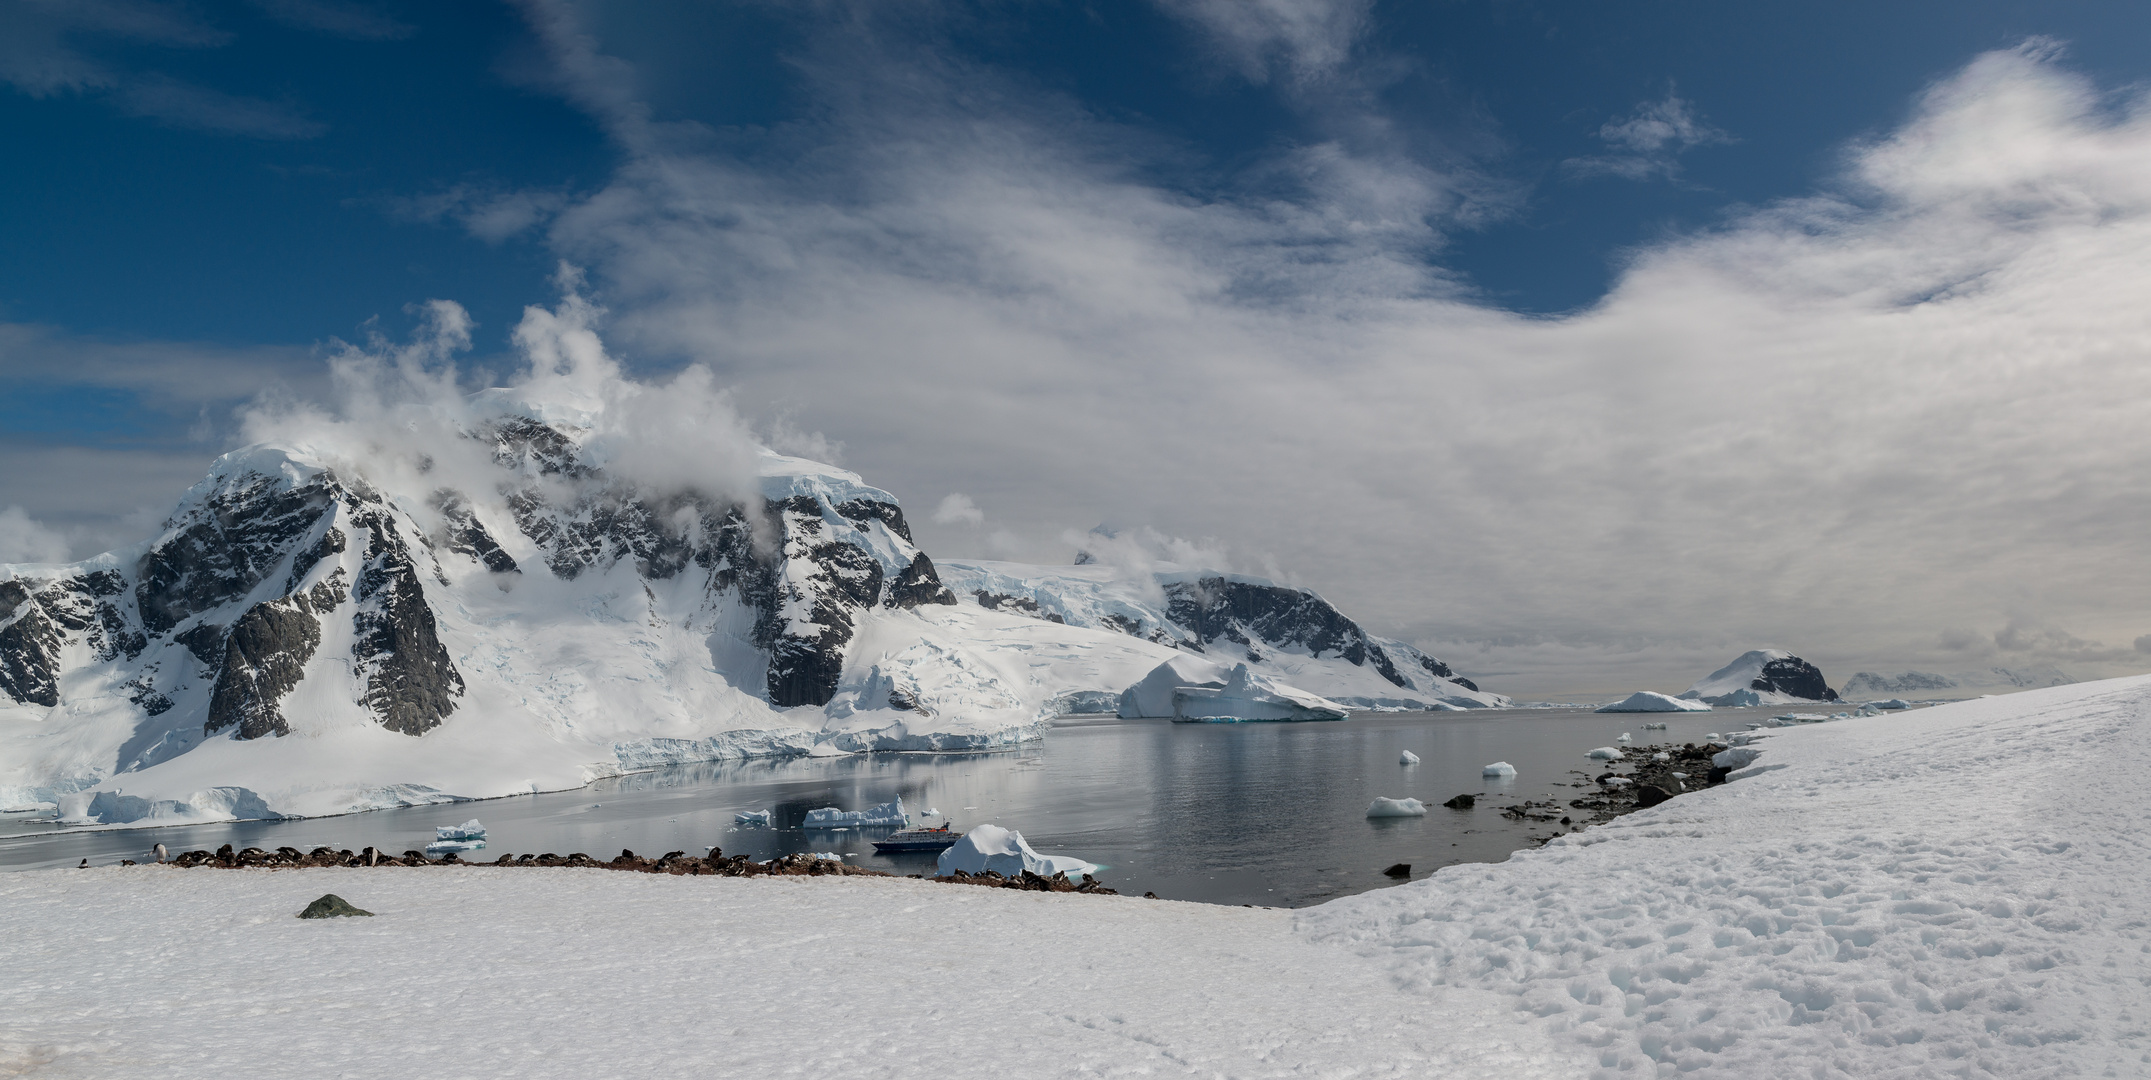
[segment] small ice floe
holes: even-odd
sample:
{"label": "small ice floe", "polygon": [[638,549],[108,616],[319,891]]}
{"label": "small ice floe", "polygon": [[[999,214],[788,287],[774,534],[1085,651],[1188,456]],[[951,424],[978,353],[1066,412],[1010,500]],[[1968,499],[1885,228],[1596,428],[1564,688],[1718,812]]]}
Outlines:
{"label": "small ice floe", "polygon": [[1370,818],[1379,818],[1425,816],[1428,812],[1427,806],[1415,798],[1396,799],[1383,797],[1378,797],[1371,802],[1366,814]]}
{"label": "small ice floe", "polygon": [[1671,759],[1669,752],[1657,752],[1652,755],[1652,761],[1662,763],[1669,762]]}
{"label": "small ice floe", "polygon": [[866,826],[902,826],[910,823],[900,797],[891,802],[877,805],[860,811],[844,811],[834,807],[822,808],[809,811],[803,824],[806,829],[833,829]]}
{"label": "small ice floe", "polygon": [[486,836],[486,829],[478,819],[472,819],[460,825],[436,827],[436,839],[443,841],[471,840],[482,839]]}
{"label": "small ice floe", "polygon": [[436,839],[425,846],[424,851],[430,854],[476,850],[487,846],[484,839],[452,840]]}
{"label": "small ice floe", "polygon": [[758,827],[771,827],[773,823],[773,809],[764,809],[757,811],[742,812],[735,814],[735,824],[743,826]]}
{"label": "small ice floe", "polygon": [[1620,749],[1612,746],[1606,746],[1593,749],[1587,752],[1586,757],[1592,760],[1615,761],[1622,760],[1624,755]]}
{"label": "small ice floe", "polygon": [[820,860],[835,861],[841,862],[843,859],[843,855],[832,852],[811,852],[809,857]]}
{"label": "small ice floe", "polygon": [[1515,767],[1506,761],[1499,761],[1486,765],[1482,769],[1482,777],[1496,778],[1513,777],[1517,774]]}
{"label": "small ice floe", "polygon": [[1632,733],[1624,732],[1617,737],[1616,742],[1624,745],[1633,742]]}
{"label": "small ice floe", "polygon": [[1669,776],[1676,780],[1683,780],[1687,779],[1689,774],[1682,772],[1670,772]]}
{"label": "small ice floe", "polygon": [[1668,724],[1664,722],[1651,722],[1644,725],[1644,730],[1668,730]]}
{"label": "small ice floe", "polygon": [[1042,855],[1031,848],[1019,832],[989,824],[974,827],[952,846],[941,852],[936,863],[937,876],[950,876],[959,870],[974,875],[992,871],[1013,879],[1025,871],[1046,877],[1061,873],[1077,876],[1092,873],[1099,869],[1096,865],[1075,857]]}
{"label": "small ice floe", "polygon": [[1713,732],[1706,734],[1705,741],[1709,743],[1723,743],[1725,740],[1722,734]]}
{"label": "small ice floe", "polygon": [[1420,759],[1417,755],[1410,751],[1406,750],[1401,753],[1399,761],[1400,765],[1407,766],[1415,765],[1419,763]]}
{"label": "small ice floe", "polygon": [[1615,776],[1606,776],[1597,781],[1601,786],[1609,790],[1619,790],[1630,785],[1632,781],[1627,777]]}

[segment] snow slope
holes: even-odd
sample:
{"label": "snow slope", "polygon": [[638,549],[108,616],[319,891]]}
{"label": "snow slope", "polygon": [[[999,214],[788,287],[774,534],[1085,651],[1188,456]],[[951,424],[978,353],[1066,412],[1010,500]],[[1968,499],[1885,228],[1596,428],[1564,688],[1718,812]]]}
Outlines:
{"label": "snow slope", "polygon": [[2043,690],[1775,733],[1757,741],[1762,756],[1727,786],[1689,794],[1494,865],[1449,868],[1422,882],[1339,900],[1301,915],[1304,933],[1380,961],[1412,992],[1470,988],[1509,995],[1532,1024],[1593,1049],[1600,1076],[2007,1077],[2141,1076],[2151,1072],[2151,1034],[2139,1020],[2151,1007],[2151,840],[2129,825],[2145,799],[2151,768],[2151,676]]}
{"label": "snow slope", "polygon": [[[1173,647],[1205,658],[1226,670],[1245,662],[1253,673],[1354,708],[1435,709],[1498,707],[1510,704],[1507,697],[1483,691],[1439,660],[1406,643],[1371,635],[1314,592],[1251,576],[1161,562],[1139,572],[1096,562],[1054,567],[1006,562],[952,560],[938,563],[940,578],[962,602],[1076,627],[1104,629]],[[1169,697],[1151,704],[1143,715],[1172,716]]]}
{"label": "snow slope", "polygon": [[[1580,1055],[1517,1023],[1501,996],[1458,989],[1428,1000],[1400,994],[1364,959],[1294,938],[1291,913],[1134,899],[1011,892],[901,880],[668,878],[600,871],[224,872],[141,869],[0,874],[0,971],[0,1075],[108,1080],[212,1074],[221,1080],[512,1076],[540,1080],[604,1077],[865,1078],[1408,1076],[1516,1078],[1576,1076]],[[376,916],[304,922],[292,914],[328,891]]]}
{"label": "snow slope", "polygon": [[[1430,1076],[1532,1080],[1639,1077],[2012,1080],[2146,1075],[2151,1055],[2151,841],[2130,826],[2151,775],[2151,677],[2140,676],[1770,733],[1736,779],[1491,864],[1452,866],[1419,881],[1294,912],[978,889],[899,880],[677,878],[576,870],[180,871],[150,867],[0,874],[0,1070],[45,1078],[185,1075],[209,1058],[223,1077],[472,1075],[1245,1076]],[[331,891],[378,916],[306,923],[290,914]]]}

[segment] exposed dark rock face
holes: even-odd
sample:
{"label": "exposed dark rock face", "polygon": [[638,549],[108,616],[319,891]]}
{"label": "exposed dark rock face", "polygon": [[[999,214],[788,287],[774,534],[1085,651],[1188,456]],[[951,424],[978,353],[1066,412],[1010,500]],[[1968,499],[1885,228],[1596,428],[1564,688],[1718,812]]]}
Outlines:
{"label": "exposed dark rock face", "polygon": [[982,590],[976,590],[973,595],[981,607],[993,610],[1024,614],[1056,623],[1065,623],[1064,618],[1057,613],[1043,611],[1042,606],[1032,597],[992,593]]}
{"label": "exposed dark rock face", "polygon": [[137,568],[136,598],[143,626],[152,634],[166,633],[190,616],[246,596],[283,562],[295,543],[314,528],[333,502],[328,485],[319,481],[281,489],[282,479],[254,474],[242,483],[221,488],[183,518],[167,523],[175,532],[152,548]]}
{"label": "exposed dark rock face", "polygon": [[233,627],[225,642],[223,662],[212,691],[210,709],[203,733],[211,734],[236,726],[236,738],[248,739],[289,734],[289,725],[279,708],[280,700],[302,681],[305,665],[321,643],[319,620],[294,605],[281,601],[254,605]]}
{"label": "exposed dark rock face", "polygon": [[61,633],[22,581],[0,582],[0,649],[0,685],[14,701],[51,707],[59,704],[60,651],[64,643]]}
{"label": "exposed dark rock face", "polygon": [[456,707],[455,699],[463,693],[463,681],[438,637],[436,622],[408,550],[388,515],[372,510],[353,521],[368,530],[367,561],[352,592],[358,607],[353,617],[357,638],[352,651],[357,671],[365,677],[361,703],[375,713],[383,727],[409,735],[419,735],[438,726]]}
{"label": "exposed dark rock face", "polygon": [[1168,616],[1206,645],[1223,638],[1248,647],[1259,641],[1274,647],[1303,647],[1317,655],[1336,655],[1357,666],[1370,666],[1394,686],[1410,686],[1384,650],[1372,644],[1362,629],[1325,600],[1307,591],[1236,581],[1221,576],[1167,584]]}
{"label": "exposed dark rock face", "polygon": [[1455,673],[1451,667],[1444,662],[1430,656],[1420,655],[1419,665],[1430,674],[1436,677],[1448,680],[1473,691],[1480,690],[1474,682]]}
{"label": "exposed dark rock face", "polygon": [[1768,660],[1759,674],[1751,683],[1751,688],[1758,691],[1774,691],[1807,700],[1830,701],[1839,700],[1838,692],[1828,687],[1822,674],[1814,665],[1798,657]]}
{"label": "exposed dark rock face", "polygon": [[[924,552],[920,552],[889,586],[886,602],[889,606],[910,609],[926,604],[943,605],[955,605],[958,599],[941,581],[931,561]],[[1048,616],[1055,621],[1061,621],[1058,617]]]}
{"label": "exposed dark rock face", "polygon": [[472,557],[494,573],[519,573],[519,566],[476,518],[465,499],[456,493],[444,490],[435,494],[433,505],[443,516],[445,528],[444,546],[452,552]]}

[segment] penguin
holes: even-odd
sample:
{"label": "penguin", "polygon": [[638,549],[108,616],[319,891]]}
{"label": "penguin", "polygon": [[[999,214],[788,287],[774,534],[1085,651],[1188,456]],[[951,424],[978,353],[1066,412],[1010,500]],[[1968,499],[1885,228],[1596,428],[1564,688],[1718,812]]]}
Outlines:
{"label": "penguin", "polygon": [[76,868],[88,868],[89,864],[87,858],[83,858]]}
{"label": "penguin", "polygon": [[169,853],[166,845],[160,842],[153,846],[153,851],[156,857],[156,861],[161,864],[167,862],[169,858]]}

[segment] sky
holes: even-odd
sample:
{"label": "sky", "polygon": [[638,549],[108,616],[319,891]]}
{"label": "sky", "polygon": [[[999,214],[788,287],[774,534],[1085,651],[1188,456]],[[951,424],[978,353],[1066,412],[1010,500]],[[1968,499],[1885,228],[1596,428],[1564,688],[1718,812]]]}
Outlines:
{"label": "sky", "polygon": [[0,562],[75,559],[144,538],[216,455],[262,433],[261,416],[343,408],[331,363],[359,352],[416,356],[445,394],[516,379],[527,309],[582,311],[629,383],[706,389],[777,449],[834,459],[899,496],[935,557],[1068,562],[1096,530],[1318,590],[1376,632],[1413,640],[1494,689],[1529,696],[1680,688],[1749,647],[1791,648],[1827,673],[2047,668],[2085,677],[2151,670],[2151,258],[2151,8],[2113,2],[1746,5],[1495,0],[1227,0],[402,4],[348,0],[0,0],[0,112],[12,163],[0,178]]}

